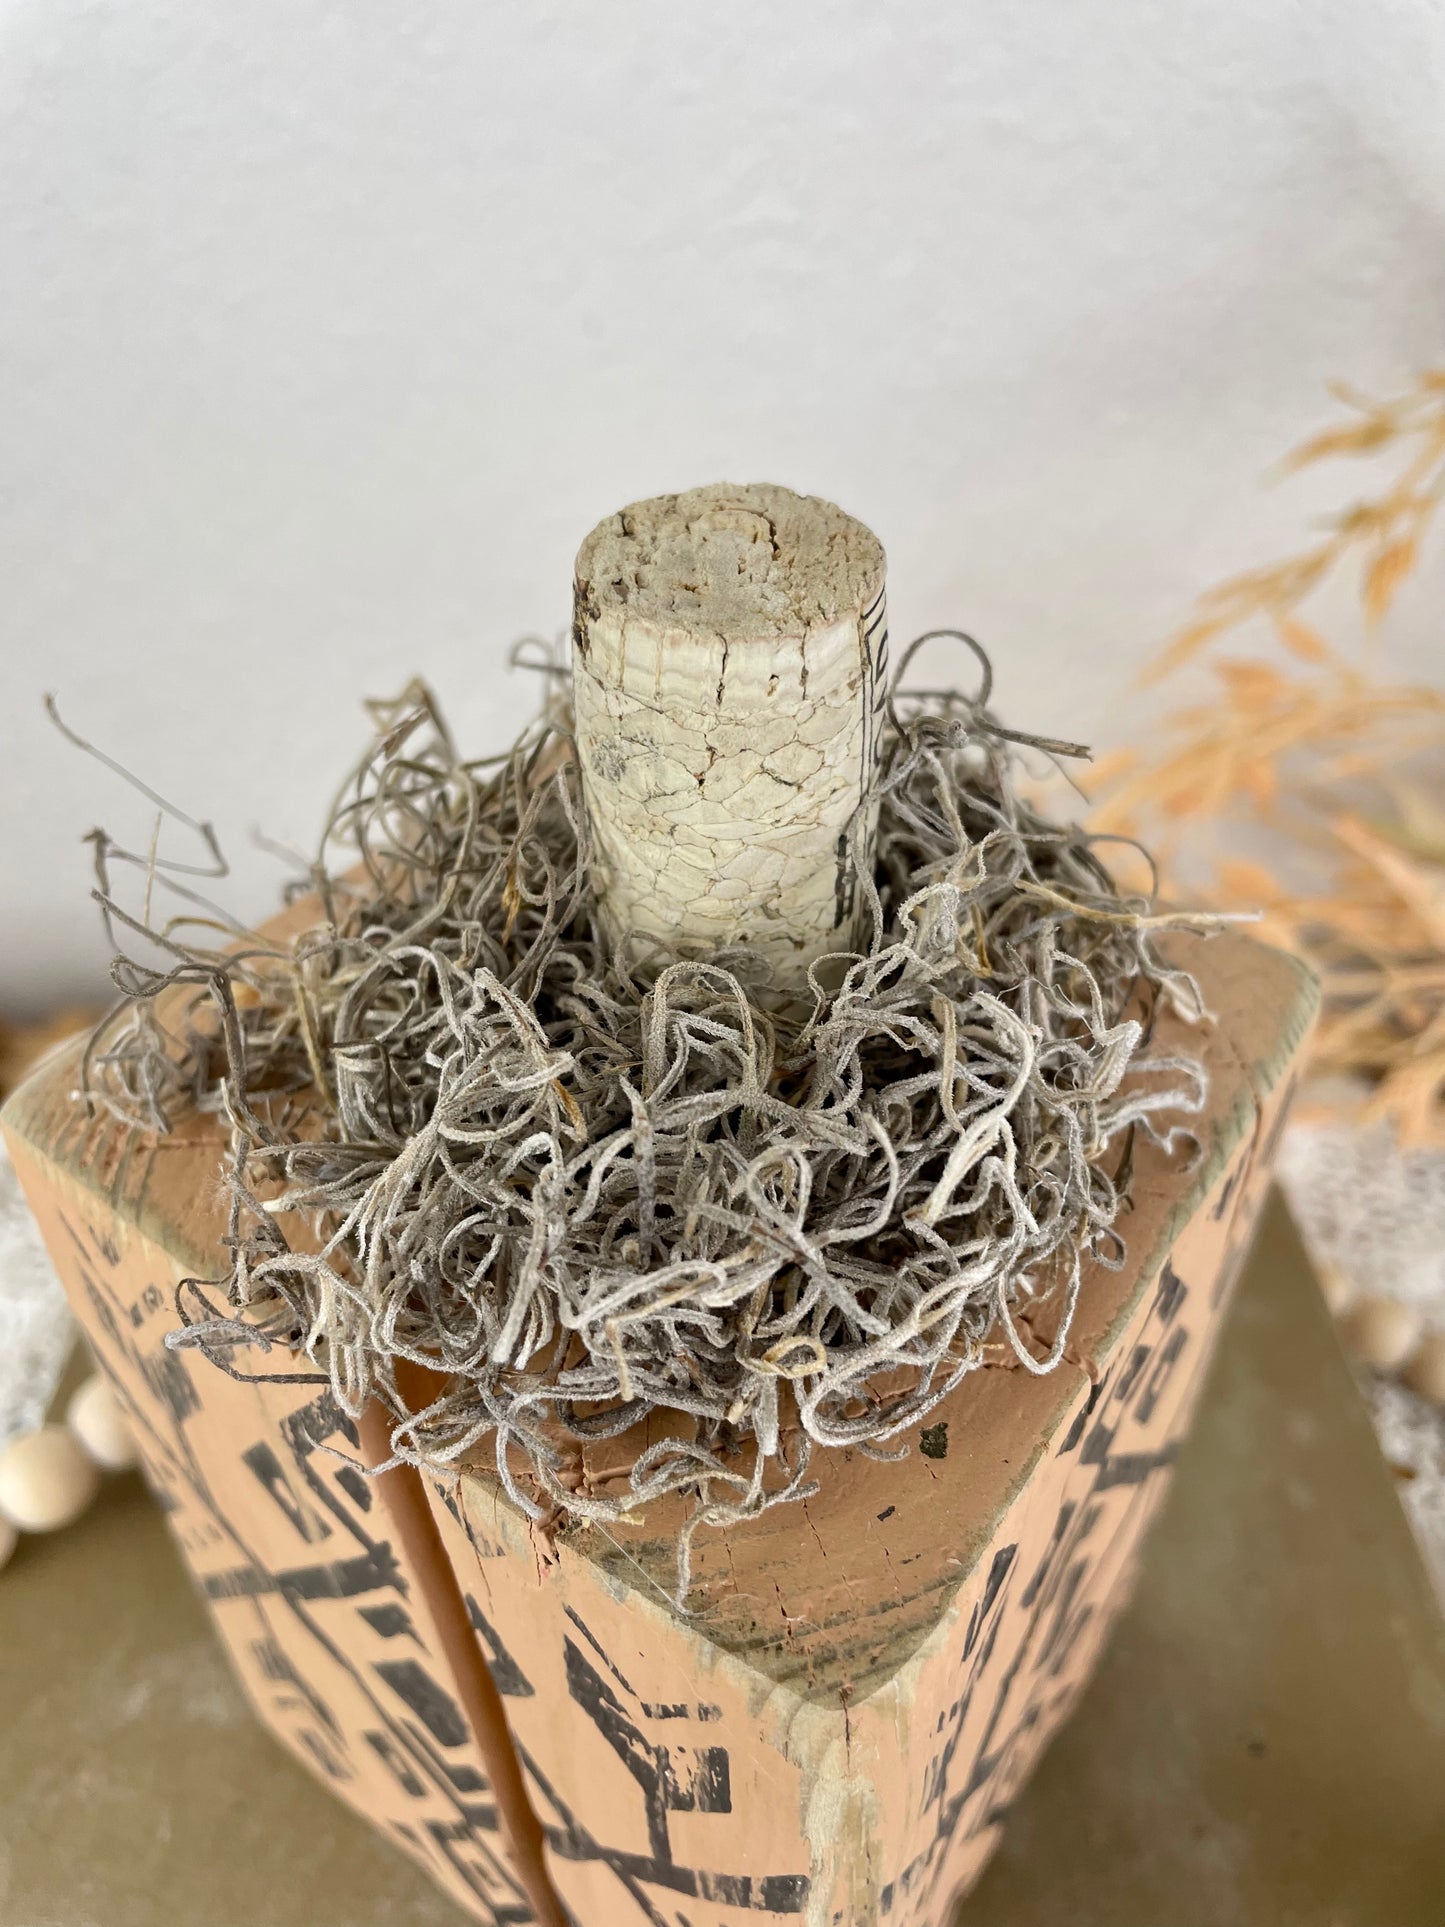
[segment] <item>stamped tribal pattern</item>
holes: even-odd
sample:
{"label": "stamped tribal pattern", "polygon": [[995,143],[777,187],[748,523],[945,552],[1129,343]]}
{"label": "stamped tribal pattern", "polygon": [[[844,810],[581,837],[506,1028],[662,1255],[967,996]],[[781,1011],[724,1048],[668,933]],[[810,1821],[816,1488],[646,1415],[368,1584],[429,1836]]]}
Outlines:
{"label": "stamped tribal pattern", "polygon": [[[1121,1329],[1026,1493],[999,1518],[993,1539],[919,1654],[874,1690],[831,1706],[820,1720],[784,1684],[758,1712],[761,1677],[710,1646],[706,1625],[666,1619],[586,1559],[566,1553],[545,1573],[479,1481],[432,1495],[452,1564],[464,1580],[479,1640],[501,1688],[533,1803],[546,1825],[552,1878],[579,1921],[618,1927],[937,1927],[953,1894],[975,1879],[1040,1752],[1070,1710],[1125,1599],[1149,1520],[1161,1499],[1217,1334],[1219,1305],[1249,1242],[1272,1145],[1243,1143]],[[839,1842],[847,1831],[858,1845],[851,1858]],[[858,1782],[870,1783],[876,1799],[858,1798]]]}
{"label": "stamped tribal pattern", "polygon": [[1269,1162],[1268,1147],[1262,1157],[1243,1154],[1219,1187],[1208,1216],[1185,1233],[1107,1369],[1091,1389],[1059,1448],[1052,1530],[1041,1546],[1024,1547],[1014,1538],[995,1546],[964,1636],[957,1694],[937,1717],[923,1779],[927,1845],[882,1888],[879,1913],[888,1927],[927,1927],[954,1887],[985,1859],[1041,1751],[1071,1710],[1098,1650],[1129,1593],[1138,1556],[1199,1394],[1217,1326],[1216,1311],[1248,1248]]}
{"label": "stamped tribal pattern", "polygon": [[54,1210],[51,1244],[73,1304],[129,1412],[147,1473],[244,1686],[264,1721],[302,1762],[375,1823],[487,1927],[523,1927],[535,1917],[513,1873],[479,1752],[437,1659],[424,1592],[389,1531],[385,1507],[355,1464],[359,1437],[326,1385],[244,1384],[224,1376],[199,1355],[166,1350],[163,1336],[174,1325],[174,1273],[154,1246],[78,1195]]}

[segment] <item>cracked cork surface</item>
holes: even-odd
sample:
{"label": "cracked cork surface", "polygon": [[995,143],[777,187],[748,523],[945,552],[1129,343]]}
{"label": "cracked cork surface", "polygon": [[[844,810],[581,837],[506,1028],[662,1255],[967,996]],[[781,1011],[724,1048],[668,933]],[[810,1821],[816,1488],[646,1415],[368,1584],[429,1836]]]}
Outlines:
{"label": "cracked cork surface", "polygon": [[747,943],[771,964],[781,981],[796,980],[819,955],[853,945],[857,933],[842,844],[855,825],[872,776],[887,663],[883,549],[871,532],[830,502],[771,485],[717,485],[637,503],[600,523],[582,546],[575,571],[574,686],[579,757],[594,834],[598,893],[613,930],[640,954],[705,955],[727,944]]}

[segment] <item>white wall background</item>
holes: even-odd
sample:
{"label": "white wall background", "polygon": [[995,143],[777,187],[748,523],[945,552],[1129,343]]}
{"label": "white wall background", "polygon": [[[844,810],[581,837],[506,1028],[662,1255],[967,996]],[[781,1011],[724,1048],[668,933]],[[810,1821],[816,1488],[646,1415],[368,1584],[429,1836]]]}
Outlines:
{"label": "white wall background", "polygon": [[[246,846],[251,824],[303,843],[361,733],[356,702],[424,671],[478,751],[501,744],[530,708],[534,688],[502,667],[515,634],[565,625],[571,553],[594,519],[634,497],[707,480],[768,478],[832,495],[876,526],[890,551],[894,633],[945,620],[973,625],[996,653],[1003,708],[1024,725],[1106,739],[1122,728],[1121,684],[1202,584],[1297,537],[1309,494],[1258,489],[1264,467],[1325,414],[1329,377],[1394,388],[1445,347],[1445,13],[1440,0],[951,0],[879,1],[473,0],[0,0],[0,1006],[32,1007],[99,983],[102,955],[79,837],[96,819],[144,838],[145,809],[43,724],[40,694],[57,689],[69,718],[195,813],[213,815],[239,864],[231,902],[258,915],[275,886],[276,865]],[[1402,610],[1406,666],[1439,671],[1438,569]]]}

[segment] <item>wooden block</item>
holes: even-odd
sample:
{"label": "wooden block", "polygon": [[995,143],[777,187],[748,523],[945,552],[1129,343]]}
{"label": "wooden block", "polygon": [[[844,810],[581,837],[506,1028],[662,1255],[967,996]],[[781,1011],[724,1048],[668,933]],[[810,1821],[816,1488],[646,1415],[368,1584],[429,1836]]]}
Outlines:
{"label": "wooden block", "polygon": [[503,1807],[520,1793],[514,1760],[498,1720],[475,1706],[478,1674],[496,1699],[468,1641],[451,1623],[455,1596],[416,1476],[403,1470],[368,1479],[362,1468],[388,1457],[385,1426],[354,1426],[304,1359],[239,1352],[238,1369],[258,1374],[254,1383],[229,1378],[196,1352],[167,1350],[163,1338],[179,1324],[175,1292],[182,1277],[215,1272],[224,1216],[217,1180],[222,1138],[209,1120],[157,1141],[128,1138],[108,1122],[89,1123],[68,1095],[77,1059],[72,1050],[24,1088],[3,1114],[7,1143],[75,1312],[127,1411],[146,1474],[255,1712],[300,1761],[421,1864],[445,1891],[490,1927],[553,1919],[529,1898],[527,1854],[514,1851]]}
{"label": "wooden block", "polygon": [[826,1454],[819,1497],[698,1543],[691,1615],[670,1606],[672,1517],[546,1539],[512,1507],[480,1461],[445,1489],[402,1472],[364,1479],[386,1450],[380,1420],[350,1432],[323,1385],[278,1382],[295,1363],[277,1354],[244,1360],[269,1382],[238,1385],[192,1354],[164,1350],[178,1277],[217,1273],[219,1135],[206,1121],[157,1143],[88,1122],[67,1096],[74,1062],[63,1059],[21,1090],[4,1115],[14,1157],[79,1315],[136,1419],[148,1471],[257,1710],[288,1744],[487,1923],[561,1919],[552,1892],[578,1927],[937,1926],[983,1864],[1015,1794],[1086,1679],[1119,1606],[1188,1420],[1253,1221],[1316,993],[1297,964],[1241,937],[1178,941],[1219,1021],[1203,1038],[1213,1088],[1196,1170],[1140,1154],[1123,1271],[1089,1270],[1065,1364],[1041,1379],[1001,1360],[962,1383],[901,1465]]}

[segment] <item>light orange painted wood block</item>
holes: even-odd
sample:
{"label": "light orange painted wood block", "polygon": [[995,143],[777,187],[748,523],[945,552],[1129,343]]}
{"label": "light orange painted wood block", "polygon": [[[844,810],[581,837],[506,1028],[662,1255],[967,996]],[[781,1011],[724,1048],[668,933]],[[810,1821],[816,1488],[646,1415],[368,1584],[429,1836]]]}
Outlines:
{"label": "light orange painted wood block", "polygon": [[1241,937],[1178,941],[1218,1021],[1200,1037],[1213,1085],[1196,1169],[1140,1153],[1123,1270],[1090,1270],[1064,1365],[1041,1379],[1001,1360],[970,1377],[930,1419],[927,1446],[899,1465],[829,1454],[819,1497],[698,1542],[695,1591],[685,1617],[670,1605],[672,1517],[627,1529],[543,1537],[512,1506],[481,1462],[444,1487],[405,1473],[363,1477],[384,1454],[384,1426],[348,1427],[323,1385],[278,1382],[296,1363],[275,1353],[236,1360],[270,1382],[239,1385],[193,1354],[165,1351],[179,1277],[219,1272],[218,1135],[206,1122],[156,1143],[88,1122],[67,1095],[74,1064],[63,1058],[21,1091],[5,1113],[6,1134],[78,1313],[137,1421],[148,1471],[258,1712],[298,1754],[489,1924],[569,1917],[580,1927],[934,1927],[981,1868],[1021,1784],[1081,1690],[1120,1604],[1189,1418],[1261,1197],[1294,1063],[1314,1012],[1314,987],[1295,963]]}
{"label": "light orange painted wood block", "polygon": [[[494,1712],[476,1705],[478,1674],[493,1709],[496,1701],[463,1626],[455,1622],[456,1598],[415,1474],[365,1475],[387,1457],[385,1427],[353,1425],[306,1360],[250,1348],[235,1357],[255,1383],[228,1377],[197,1352],[167,1350],[163,1339],[179,1324],[176,1293],[182,1278],[215,1272],[224,1216],[218,1182],[221,1136],[207,1120],[160,1140],[129,1137],[69,1101],[77,1054],[71,1049],[20,1090],[3,1112],[6,1140],[76,1314],[127,1412],[144,1470],[256,1713],[297,1758],[417,1860],[450,1895],[491,1927],[547,1920],[527,1894],[527,1852],[515,1853],[504,1811],[517,1768]],[[217,1799],[245,1799],[244,1788],[223,1788]],[[502,1744],[503,1787],[497,1787],[497,1742]]]}

